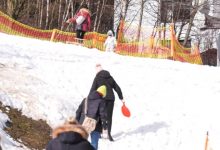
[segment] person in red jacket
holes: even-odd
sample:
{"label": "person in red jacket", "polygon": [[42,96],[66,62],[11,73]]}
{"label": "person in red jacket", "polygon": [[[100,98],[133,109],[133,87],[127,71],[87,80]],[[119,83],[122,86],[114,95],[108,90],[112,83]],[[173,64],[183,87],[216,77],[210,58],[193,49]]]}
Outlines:
{"label": "person in red jacket", "polygon": [[91,25],[91,14],[89,10],[88,11],[88,6],[85,4],[83,4],[81,8],[76,14],[75,16],[67,20],[66,23],[76,23],[76,37],[79,39],[83,39],[86,32],[89,31],[90,31]]}

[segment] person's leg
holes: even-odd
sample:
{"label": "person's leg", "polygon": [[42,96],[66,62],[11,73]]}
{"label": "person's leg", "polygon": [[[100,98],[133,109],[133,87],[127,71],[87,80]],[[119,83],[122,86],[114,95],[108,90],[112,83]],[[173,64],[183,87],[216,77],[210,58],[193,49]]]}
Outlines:
{"label": "person's leg", "polygon": [[90,135],[91,137],[91,145],[96,149],[94,150],[98,150],[98,143],[101,136],[99,132],[95,131],[93,131],[93,133],[92,131]]}
{"label": "person's leg", "polygon": [[81,30],[76,30],[76,38],[80,38],[81,36]]}
{"label": "person's leg", "polygon": [[108,100],[106,101],[107,115],[107,123],[108,137],[110,141],[114,141],[114,140],[111,135],[112,124],[112,120],[114,105],[114,101],[112,100]]}
{"label": "person's leg", "polygon": [[78,34],[77,32],[77,42],[79,43],[83,43],[83,39],[85,34],[85,31],[79,30],[77,30]]}
{"label": "person's leg", "polygon": [[85,31],[81,31],[81,39],[84,39],[84,36],[86,32]]}

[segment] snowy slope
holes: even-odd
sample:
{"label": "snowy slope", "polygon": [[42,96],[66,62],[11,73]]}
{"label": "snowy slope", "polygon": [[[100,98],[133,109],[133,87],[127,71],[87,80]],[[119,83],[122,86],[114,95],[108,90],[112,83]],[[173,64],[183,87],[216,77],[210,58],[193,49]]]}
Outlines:
{"label": "snowy slope", "polygon": [[[95,49],[89,49],[78,46],[60,43],[55,43],[7,35],[0,33],[0,100],[6,105],[21,109],[24,114],[35,119],[43,119],[47,121],[52,128],[62,123],[66,117],[74,115],[77,107],[81,101],[89,92],[95,73],[95,63],[102,63],[103,67],[110,72],[122,89],[124,99],[132,114],[130,118],[125,118],[120,111],[121,103],[117,97],[114,110],[112,135],[116,142],[112,142],[105,140],[100,140],[99,150],[114,150],[119,148],[129,150],[187,150],[199,150],[204,149],[206,134],[208,130],[210,140],[209,146],[214,150],[220,149],[220,122],[217,117],[220,112],[219,106],[220,88],[220,68],[207,66],[195,65],[167,60],[142,58],[121,56],[117,54],[101,52]],[[8,137],[2,136],[4,140],[0,142],[12,149],[19,149],[13,144],[17,144]],[[0,115],[1,129],[8,116]],[[0,134],[6,134],[0,130]]]}

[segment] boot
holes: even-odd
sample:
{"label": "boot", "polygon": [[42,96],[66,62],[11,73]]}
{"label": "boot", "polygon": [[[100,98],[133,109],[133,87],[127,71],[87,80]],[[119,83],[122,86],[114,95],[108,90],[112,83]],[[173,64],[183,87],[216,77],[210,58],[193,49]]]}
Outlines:
{"label": "boot", "polygon": [[113,142],[114,140],[111,135],[110,131],[108,131],[108,139]]}
{"label": "boot", "polygon": [[110,134],[109,133],[108,137],[111,142],[115,141],[114,140]]}

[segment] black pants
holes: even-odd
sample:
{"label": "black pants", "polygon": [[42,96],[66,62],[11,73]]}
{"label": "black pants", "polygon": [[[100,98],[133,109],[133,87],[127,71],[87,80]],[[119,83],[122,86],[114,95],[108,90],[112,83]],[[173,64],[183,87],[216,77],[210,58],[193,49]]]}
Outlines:
{"label": "black pants", "polygon": [[80,39],[83,39],[86,32],[81,30],[76,30],[76,37]]}
{"label": "black pants", "polygon": [[108,135],[112,136],[111,135],[112,124],[112,120],[114,105],[114,101],[112,100],[106,100],[106,102],[105,100],[106,104],[105,108],[106,106],[107,120],[107,125]]}

